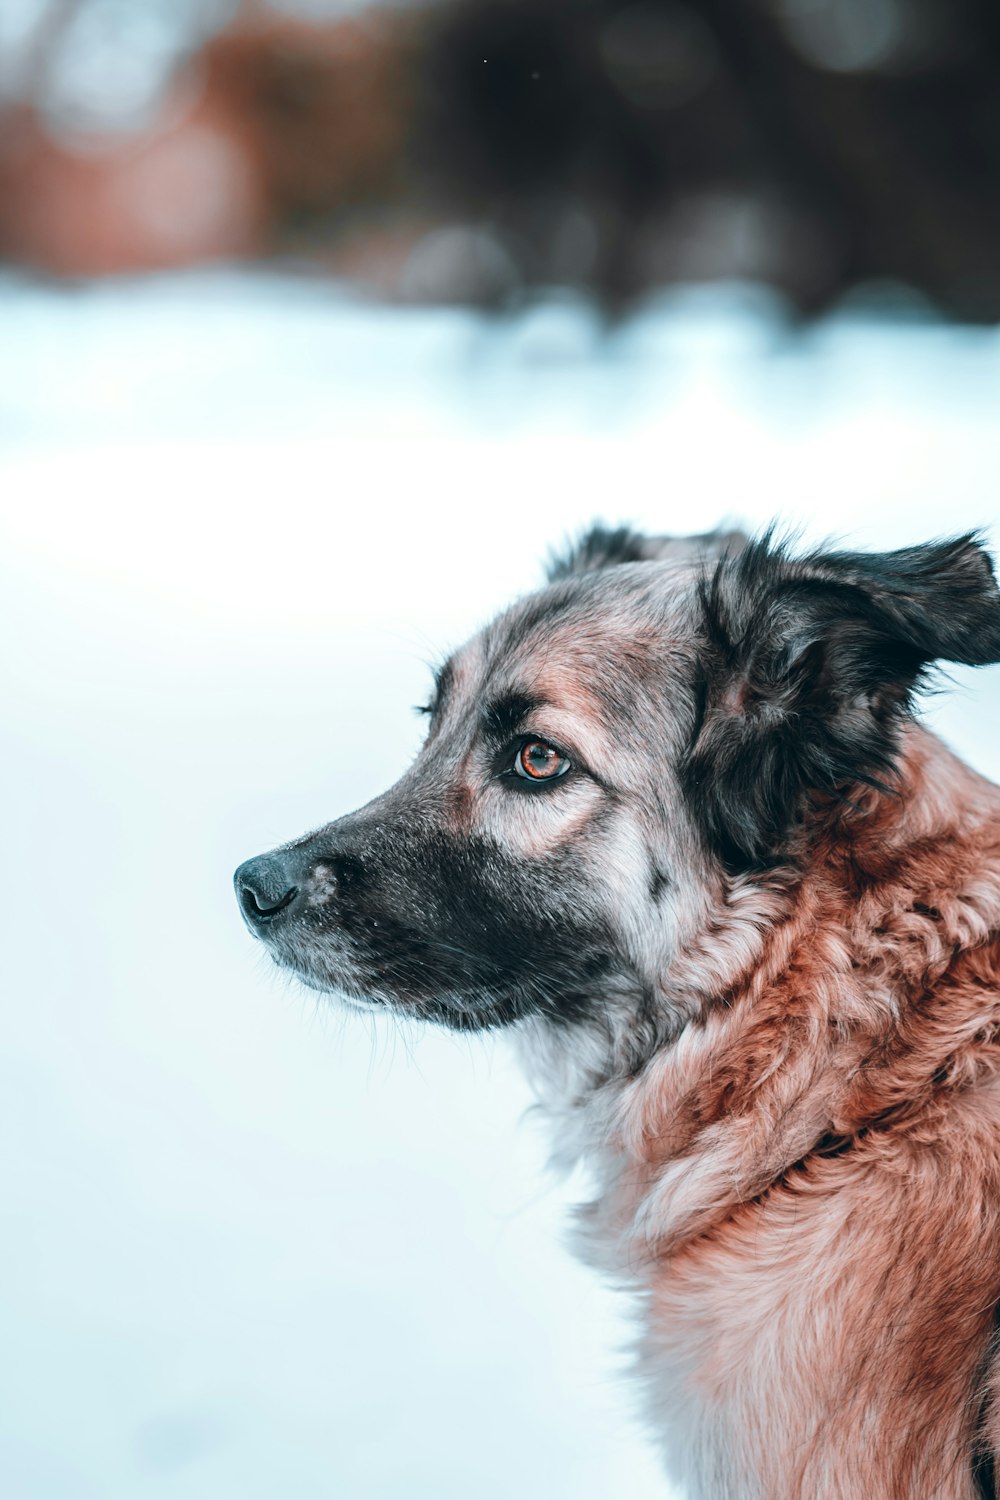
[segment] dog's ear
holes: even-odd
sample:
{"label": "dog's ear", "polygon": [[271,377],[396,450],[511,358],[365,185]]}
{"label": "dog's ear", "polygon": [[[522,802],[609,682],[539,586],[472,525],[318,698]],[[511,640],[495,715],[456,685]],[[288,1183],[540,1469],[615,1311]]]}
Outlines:
{"label": "dog's ear", "polygon": [[838,798],[860,783],[884,788],[894,775],[899,727],[930,664],[939,659],[976,665],[1000,661],[1000,598],[990,559],[974,534],[881,555],[817,552],[795,562],[767,536],[748,545],[738,557],[721,561],[700,589],[707,634],[699,721],[684,768],[685,785],[710,844],[732,870],[765,867],[781,856],[794,823],[807,810],[811,794]]}
{"label": "dog's ear", "polygon": [[611,528],[596,523],[563,553],[551,556],[547,566],[547,582],[556,582],[572,575],[599,570],[619,564],[674,558],[681,560],[703,558],[708,559],[717,558],[724,554],[735,555],[746,545],[747,537],[738,530],[720,531],[698,535],[677,537],[645,535],[626,526]]}

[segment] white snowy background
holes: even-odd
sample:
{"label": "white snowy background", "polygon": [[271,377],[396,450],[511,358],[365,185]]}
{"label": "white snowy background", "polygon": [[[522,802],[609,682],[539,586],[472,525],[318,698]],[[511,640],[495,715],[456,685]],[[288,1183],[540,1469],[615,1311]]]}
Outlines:
{"label": "white snowy background", "polygon": [[[503,1042],[470,1042],[348,1018],[279,980],[242,927],[229,881],[238,861],[352,808],[392,781],[414,753],[431,664],[516,593],[536,585],[546,549],[596,516],[678,531],[782,517],[812,538],[885,548],[996,521],[1000,467],[1000,335],[946,328],[915,312],[878,318],[862,305],[797,334],[772,303],[741,289],[672,296],[609,334],[582,304],[554,300],[505,322],[461,312],[370,308],[324,283],[222,272],[82,289],[0,279],[0,723],[3,795],[0,1094],[0,1491],[12,1500],[619,1500],[669,1496],[621,1378],[631,1331],[623,1304],[564,1250],[561,1231],[575,1191],[546,1175],[546,1140]],[[928,711],[950,741],[986,772],[1000,777],[1000,676],[961,670]]]}

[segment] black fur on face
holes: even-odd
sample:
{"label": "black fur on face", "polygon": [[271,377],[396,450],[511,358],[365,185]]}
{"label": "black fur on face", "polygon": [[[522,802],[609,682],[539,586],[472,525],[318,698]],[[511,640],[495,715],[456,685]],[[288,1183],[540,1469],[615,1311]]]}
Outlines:
{"label": "black fur on face", "polygon": [[702,660],[704,704],[699,729],[683,769],[683,783],[710,845],[733,871],[765,866],[786,856],[788,834],[808,805],[810,794],[841,798],[859,785],[892,786],[899,729],[931,664],[940,659],[978,666],[1000,660],[1000,597],[989,558],[975,535],[881,554],[817,551],[795,561],[766,534],[735,558],[723,559],[701,585],[705,638]]}

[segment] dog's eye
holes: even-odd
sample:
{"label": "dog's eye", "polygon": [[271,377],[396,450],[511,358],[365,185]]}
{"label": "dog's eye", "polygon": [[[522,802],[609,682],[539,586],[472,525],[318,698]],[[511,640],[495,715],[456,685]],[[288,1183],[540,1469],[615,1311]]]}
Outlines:
{"label": "dog's eye", "polygon": [[561,776],[570,768],[570,761],[552,746],[540,740],[532,740],[521,746],[516,755],[513,769],[518,776],[531,781],[552,780]]}

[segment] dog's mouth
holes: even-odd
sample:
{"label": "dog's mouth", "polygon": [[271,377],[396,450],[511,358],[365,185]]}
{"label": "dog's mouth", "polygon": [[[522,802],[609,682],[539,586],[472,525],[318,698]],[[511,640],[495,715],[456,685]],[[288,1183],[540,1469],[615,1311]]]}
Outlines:
{"label": "dog's mouth", "polygon": [[272,929],[260,934],[276,964],[316,993],[328,996],[361,1013],[389,1015],[439,1024],[458,1031],[481,1031],[507,1027],[537,1010],[537,999],[514,984],[459,982],[440,965],[432,965],[433,945],[421,943],[421,960],[404,966],[375,952],[358,952],[340,942],[311,940],[307,934]]}
{"label": "dog's mouth", "polygon": [[509,1024],[530,1010],[527,998],[501,982],[501,976],[480,972],[480,966],[454,944],[436,940],[387,915],[332,914],[328,908],[309,905],[296,885],[276,895],[274,888],[251,887],[238,870],[236,881],[241,912],[253,935],[263,942],[275,964],[313,991],[340,1000],[352,1010],[417,1018],[444,1024],[454,1029],[479,1030]]}

